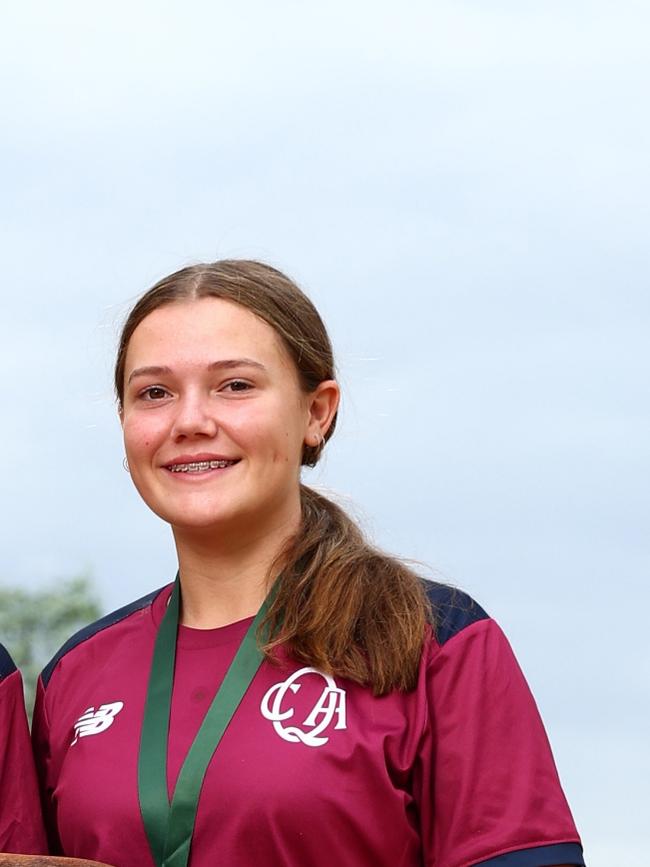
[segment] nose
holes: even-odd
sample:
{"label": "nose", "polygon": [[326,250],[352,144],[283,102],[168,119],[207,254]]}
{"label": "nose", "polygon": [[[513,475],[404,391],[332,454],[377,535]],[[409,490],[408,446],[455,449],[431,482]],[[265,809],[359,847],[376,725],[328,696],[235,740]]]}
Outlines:
{"label": "nose", "polygon": [[188,392],[178,399],[175,416],[171,433],[174,440],[179,442],[185,439],[197,438],[212,438],[216,436],[219,427],[215,415],[215,408],[208,397],[197,392],[192,394]]}

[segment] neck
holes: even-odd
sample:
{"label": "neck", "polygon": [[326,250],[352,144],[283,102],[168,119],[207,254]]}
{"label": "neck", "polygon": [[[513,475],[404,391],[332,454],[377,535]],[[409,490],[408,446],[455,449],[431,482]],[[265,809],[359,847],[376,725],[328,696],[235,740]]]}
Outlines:
{"label": "neck", "polygon": [[268,528],[263,532],[226,533],[213,530],[208,534],[174,528],[174,535],[178,555],[182,597],[180,622],[184,625],[200,629],[216,628],[256,614],[265,598],[275,576],[269,574],[273,564],[288,540],[299,528],[300,512],[289,519],[275,525],[270,532]]}

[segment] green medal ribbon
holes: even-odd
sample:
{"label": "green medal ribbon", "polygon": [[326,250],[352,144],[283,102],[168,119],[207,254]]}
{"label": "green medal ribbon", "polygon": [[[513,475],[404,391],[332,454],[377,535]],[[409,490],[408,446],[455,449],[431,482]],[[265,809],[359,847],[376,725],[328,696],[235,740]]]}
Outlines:
{"label": "green medal ribbon", "polygon": [[180,583],[177,575],[167,608],[157,634],[147,692],[138,763],[138,790],[141,813],[156,867],[187,867],[200,793],[207,767],[225,731],[264,658],[256,642],[257,628],[268,610],[270,598],[265,601],[249,628],[207,712],[182,765],[170,805],[167,782],[167,751],[180,602]]}

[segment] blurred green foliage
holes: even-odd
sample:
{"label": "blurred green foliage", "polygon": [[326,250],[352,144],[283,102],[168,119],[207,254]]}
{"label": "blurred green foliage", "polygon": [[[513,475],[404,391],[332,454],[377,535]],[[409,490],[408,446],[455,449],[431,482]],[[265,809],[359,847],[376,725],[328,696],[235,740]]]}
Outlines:
{"label": "blurred green foliage", "polygon": [[101,616],[101,608],[89,576],[81,575],[44,588],[32,590],[0,585],[0,641],[10,652],[24,679],[26,707],[31,718],[37,679],[41,670],[66,640],[79,629]]}

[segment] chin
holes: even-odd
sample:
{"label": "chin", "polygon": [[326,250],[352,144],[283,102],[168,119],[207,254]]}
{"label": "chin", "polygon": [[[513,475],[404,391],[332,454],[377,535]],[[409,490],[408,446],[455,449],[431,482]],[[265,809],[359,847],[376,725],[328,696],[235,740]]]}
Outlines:
{"label": "chin", "polygon": [[149,506],[155,514],[171,526],[173,530],[185,533],[211,533],[216,534],[228,532],[234,535],[239,534],[246,538],[255,526],[265,527],[271,516],[276,516],[283,513],[282,502],[264,501],[259,498],[253,502],[241,499],[236,502],[226,502],[224,497],[218,502],[211,502],[207,499],[172,503],[161,499],[156,502],[148,502]]}
{"label": "chin", "polygon": [[192,498],[178,499],[174,502],[167,498],[151,497],[144,501],[156,515],[174,528],[185,530],[205,530],[211,528],[216,528],[223,524],[228,524],[240,517],[240,510],[232,507],[233,503],[211,502],[206,498]]}
{"label": "chin", "polygon": [[181,514],[168,514],[160,516],[175,529],[186,531],[205,531],[210,530],[217,531],[222,527],[228,524],[232,523],[232,519],[222,515],[208,514],[189,514],[185,512]]}
{"label": "chin", "polygon": [[171,525],[172,529],[184,532],[208,532],[219,533],[236,526],[249,523],[249,516],[234,512],[218,511],[212,510],[208,512],[202,511],[183,510],[162,514],[158,513],[161,518]]}

